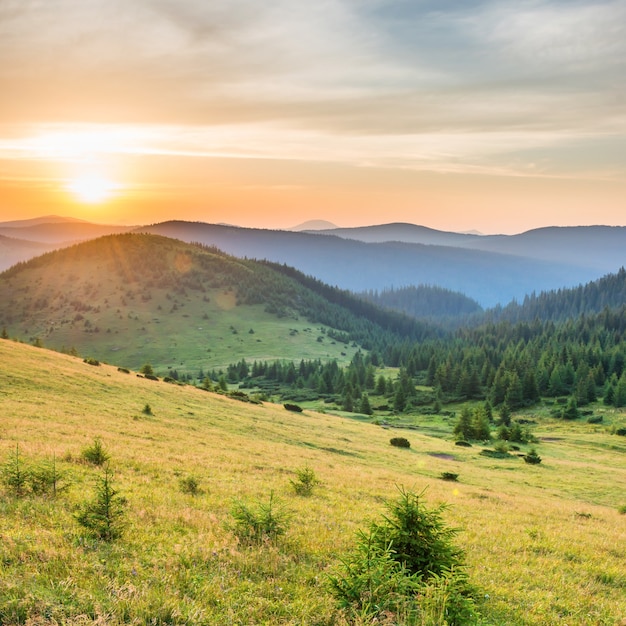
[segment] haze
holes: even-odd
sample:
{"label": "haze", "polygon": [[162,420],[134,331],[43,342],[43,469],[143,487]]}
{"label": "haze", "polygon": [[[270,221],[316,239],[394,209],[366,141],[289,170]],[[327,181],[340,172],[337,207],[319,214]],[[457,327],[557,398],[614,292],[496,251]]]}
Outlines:
{"label": "haze", "polygon": [[[2,0],[0,8],[0,219],[11,220],[54,213],[102,222],[147,223],[174,218],[274,228],[289,227],[310,219],[327,219],[341,226],[398,221],[418,223],[439,229],[513,233],[545,225],[624,224],[626,114],[626,3],[620,1],[452,1],[321,0],[315,3],[285,0],[260,3],[247,0],[137,0],[131,3],[97,0],[37,2]],[[99,190],[84,184],[98,180]]]}

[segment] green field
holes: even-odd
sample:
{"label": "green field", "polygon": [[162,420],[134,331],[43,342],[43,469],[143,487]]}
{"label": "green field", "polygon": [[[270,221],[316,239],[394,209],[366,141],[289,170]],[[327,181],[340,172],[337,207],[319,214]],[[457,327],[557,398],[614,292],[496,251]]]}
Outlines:
{"label": "green field", "polygon": [[[624,424],[623,413],[607,413],[605,426],[563,422],[536,415],[537,449],[544,462],[530,466],[517,456],[497,460],[480,455],[480,445],[461,449],[441,433],[447,422],[433,417],[423,430],[395,430],[353,419],[307,411],[297,415],[273,404],[251,405],[192,388],[143,379],[108,366],[90,366],[79,359],[8,341],[0,341],[0,394],[1,400],[0,459],[5,467],[15,459],[16,446],[25,468],[55,459],[67,487],[55,497],[38,495],[13,496],[6,487],[0,505],[0,623],[5,624],[346,624],[327,588],[327,574],[336,570],[341,556],[355,544],[355,533],[384,512],[384,501],[396,497],[398,486],[422,492],[429,504],[450,503],[445,520],[461,529],[456,541],[466,550],[470,581],[480,589],[480,608],[484,625],[617,624],[626,616],[626,574],[624,568],[626,517],[618,511],[626,502],[626,439],[611,433],[610,424]],[[126,499],[123,537],[110,543],[90,538],[74,518],[79,505],[91,499],[102,471],[82,461],[81,452],[99,437],[108,453],[115,486]],[[234,502],[268,502],[271,493],[290,513],[289,531],[275,543],[247,546],[232,531]],[[321,482],[310,498],[296,496],[290,482],[304,465],[313,468]],[[181,491],[180,480],[195,477],[201,492],[194,496]],[[399,433],[411,441],[411,449],[392,448],[388,441]],[[459,473],[458,483],[440,480],[442,472]]]}

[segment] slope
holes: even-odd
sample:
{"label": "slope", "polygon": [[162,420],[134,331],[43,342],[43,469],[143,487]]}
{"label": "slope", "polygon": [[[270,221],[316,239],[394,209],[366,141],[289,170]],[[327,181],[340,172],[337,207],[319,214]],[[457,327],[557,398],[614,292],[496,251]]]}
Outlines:
{"label": "slope", "polygon": [[[385,313],[344,293],[338,305],[294,279],[264,264],[236,259],[218,251],[152,235],[110,235],[48,254],[11,268],[0,276],[0,325],[5,327],[9,335],[65,351],[76,349],[80,354],[136,369],[148,361],[164,375],[169,369],[196,376],[202,368],[220,368],[240,359],[328,359],[349,360],[359,345],[370,348],[392,331],[385,330],[399,319],[408,337],[420,338],[418,323]],[[326,295],[340,295],[335,289]]]}
{"label": "slope", "polygon": [[[484,594],[481,610],[488,625],[529,626],[567,624],[614,624],[626,614],[623,564],[624,518],[615,511],[626,489],[625,447],[599,427],[548,424],[537,433],[554,435],[538,447],[545,462],[531,467],[513,457],[502,462],[479,455],[477,450],[410,431],[411,449],[389,447],[389,432],[377,426],[309,412],[296,415],[273,405],[250,406],[190,387],[177,386],[125,374],[109,366],[94,367],[72,357],[0,339],[0,391],[3,413],[0,461],[6,469],[18,456],[24,470],[55,461],[64,488],[55,497],[29,494],[17,498],[2,485],[0,525],[0,621],[7,626],[22,624],[172,624],[224,626],[231,623],[345,625],[327,590],[326,575],[337,567],[340,556],[354,544],[356,531],[384,512],[382,500],[395,497],[397,484],[422,492],[429,503],[450,502],[445,521],[462,529],[458,539],[467,552],[469,580]],[[114,486],[125,500],[123,536],[112,544],[92,539],[77,523],[74,512],[92,498],[103,470],[85,462],[81,453],[99,437],[108,455]],[[238,501],[254,507],[256,501],[267,504],[269,495],[290,514],[287,535],[277,542],[248,546],[233,533],[233,504]],[[314,470],[321,483],[310,498],[295,497],[290,481],[304,465]],[[197,479],[197,496],[181,490],[181,479]],[[460,472],[460,482],[451,483],[438,479],[443,471]]]}

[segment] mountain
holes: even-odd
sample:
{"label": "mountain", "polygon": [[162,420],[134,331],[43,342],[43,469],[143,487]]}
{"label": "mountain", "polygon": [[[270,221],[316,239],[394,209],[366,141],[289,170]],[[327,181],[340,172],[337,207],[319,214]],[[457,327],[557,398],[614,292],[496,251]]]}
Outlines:
{"label": "mountain", "polygon": [[393,241],[458,247],[519,256],[558,263],[564,263],[601,273],[615,272],[626,263],[626,227],[606,226],[550,227],[536,229],[514,235],[479,235],[475,234],[446,232],[406,223],[393,223],[355,228],[341,228],[325,231],[326,234],[373,243]]}
{"label": "mountain", "polygon": [[298,232],[303,231],[321,231],[339,228],[331,222],[323,220],[310,220],[288,229],[289,230]]}
{"label": "mountain", "polygon": [[59,218],[50,222],[46,222],[38,219],[33,223],[20,226],[10,226],[0,223],[0,235],[43,243],[58,244],[64,245],[78,241],[86,240],[109,234],[121,233],[130,231],[136,227],[128,226],[104,225],[75,220],[70,221],[64,218]]}
{"label": "mountain", "polygon": [[607,309],[617,309],[626,306],[626,271],[623,267],[616,273],[607,275],[599,279],[577,287],[527,295],[521,303],[513,302],[504,307],[499,307],[486,311],[483,316],[477,316],[475,321],[501,322],[505,321],[510,323],[527,322],[538,320],[556,322],[567,320],[574,320],[582,316],[588,316],[599,313]]}
{"label": "mountain", "polygon": [[234,258],[219,251],[155,235],[125,234],[107,236],[52,252],[13,267],[0,275],[0,326],[4,326],[10,336],[64,351],[77,350],[80,354],[135,369],[148,362],[164,373],[171,369],[195,375],[201,368],[222,368],[240,359],[335,359],[346,363],[360,346],[372,348],[393,334],[416,340],[435,333],[412,319],[384,311],[349,294],[331,288],[287,268]]}
{"label": "mountain", "polygon": [[507,303],[514,299],[521,299],[529,293],[572,286],[598,278],[601,274],[595,269],[572,264],[552,262],[507,254],[438,245],[427,245],[398,242],[370,243],[342,238],[321,233],[317,234],[229,227],[196,222],[170,221],[142,228],[137,230],[193,242],[199,242],[217,247],[234,256],[269,260],[289,265],[328,284],[356,292],[417,285],[433,285],[460,292],[477,301],[484,307]]}
{"label": "mountain", "polygon": [[86,221],[77,218],[52,215],[44,216],[36,218],[0,222],[0,227],[18,228],[25,227],[34,226],[42,224],[61,223],[87,223]]}
{"label": "mountain", "polygon": [[10,267],[15,264],[29,259],[49,251],[53,246],[38,242],[28,241],[0,235],[0,271]]}
{"label": "mountain", "polygon": [[420,285],[394,289],[387,289],[380,291],[369,291],[358,295],[378,305],[422,319],[432,319],[440,322],[444,319],[456,320],[459,325],[469,316],[480,314],[483,310],[477,302],[458,292],[454,292],[439,287]]}
{"label": "mountain", "polygon": [[325,234],[372,243],[396,242],[451,246],[468,247],[467,242],[477,237],[476,235],[448,232],[408,223],[390,223],[363,227],[341,228],[326,229]]}

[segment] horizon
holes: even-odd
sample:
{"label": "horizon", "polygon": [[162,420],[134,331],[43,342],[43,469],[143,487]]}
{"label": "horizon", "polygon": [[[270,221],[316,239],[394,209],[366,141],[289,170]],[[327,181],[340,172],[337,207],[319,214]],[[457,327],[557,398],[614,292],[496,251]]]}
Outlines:
{"label": "horizon", "polygon": [[146,224],[173,219],[235,224],[250,228],[286,229],[310,220],[325,219],[346,228],[393,222],[412,223],[443,231],[515,234],[544,227],[592,224],[625,225],[626,169],[622,148],[626,137],[623,78],[626,68],[626,5],[616,0],[564,2],[557,0],[505,4],[493,1],[426,3],[330,0],[318,6],[278,0],[261,7],[246,0],[213,3],[140,0],[114,9],[102,0],[82,4],[61,0],[53,5],[10,2],[1,9],[0,80],[4,100],[0,116],[0,221],[58,214],[104,224]]}
{"label": "horizon", "polygon": [[[46,214],[23,218],[11,219],[5,219],[0,215],[0,226],[14,222],[23,222],[38,221],[49,219],[56,221],[75,221],[102,226],[138,228],[173,221],[204,224],[236,228],[284,231],[293,231],[306,230],[323,232],[327,230],[341,230],[376,227],[395,225],[404,225],[421,227],[431,230],[460,234],[476,235],[480,237],[497,236],[514,236],[537,230],[549,228],[594,228],[598,227],[619,228],[625,228],[626,224],[606,224],[596,223],[563,225],[553,224],[531,228],[521,231],[508,233],[500,232],[483,232],[476,229],[460,230],[446,230],[434,228],[426,224],[420,224],[412,222],[400,222],[396,221],[375,223],[348,225],[341,225],[332,223],[328,220],[315,218],[291,225],[271,227],[267,226],[249,226],[235,223],[215,222],[198,219],[186,219],[179,217],[171,217],[160,221],[140,223],[112,222],[100,221],[67,215]],[[309,223],[328,222],[329,226],[321,228],[311,227],[304,229],[303,227]],[[7,226],[18,229],[25,226]]]}

